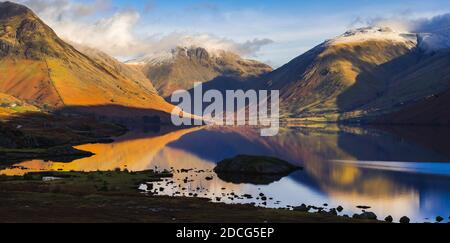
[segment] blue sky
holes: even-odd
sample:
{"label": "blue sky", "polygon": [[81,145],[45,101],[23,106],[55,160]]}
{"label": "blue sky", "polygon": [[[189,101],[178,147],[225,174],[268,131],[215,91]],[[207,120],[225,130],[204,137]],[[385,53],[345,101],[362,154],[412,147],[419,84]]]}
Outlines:
{"label": "blue sky", "polygon": [[186,36],[201,37],[198,42],[206,42],[212,45],[226,46],[240,51],[245,56],[269,63],[277,67],[281,65],[325,40],[341,34],[351,28],[369,25],[381,19],[394,19],[404,21],[432,17],[450,12],[450,1],[446,0],[409,1],[405,0],[380,0],[376,1],[362,0],[324,0],[320,1],[304,0],[287,0],[283,1],[267,0],[224,0],[220,1],[210,0],[97,0],[93,1],[81,0],[16,0],[32,8],[64,38],[98,48],[121,59],[125,59],[151,52],[156,49],[165,48],[175,45],[177,40]]}

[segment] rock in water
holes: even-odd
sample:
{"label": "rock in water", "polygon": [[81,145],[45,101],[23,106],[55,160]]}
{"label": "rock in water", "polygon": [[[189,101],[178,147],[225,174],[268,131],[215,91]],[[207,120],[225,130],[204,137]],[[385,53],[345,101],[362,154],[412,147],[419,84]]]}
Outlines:
{"label": "rock in water", "polygon": [[371,212],[364,212],[364,213],[357,215],[359,214],[356,214],[352,217],[356,219],[373,220],[377,220],[377,215],[375,213]]}
{"label": "rock in water", "polygon": [[358,209],[362,209],[366,210],[372,208],[369,206],[357,206]]}
{"label": "rock in water", "polygon": [[444,218],[440,216],[436,217],[436,222],[440,223],[441,222],[445,219]]}
{"label": "rock in water", "polygon": [[304,212],[308,212],[311,208],[307,206],[304,204],[302,204],[302,205],[298,207],[294,207],[293,210],[295,211]]}
{"label": "rock in water", "polygon": [[400,223],[405,224],[409,224],[410,223],[410,219],[407,217],[405,216],[400,219]]}
{"label": "rock in water", "polygon": [[285,161],[270,157],[254,156],[247,156],[241,155],[234,158],[221,161],[214,170],[220,179],[227,182],[238,184],[268,185],[279,180],[293,172],[301,168],[292,165]]}
{"label": "rock in water", "polygon": [[230,159],[226,159],[218,163],[218,164],[214,170],[217,174],[230,173],[249,174],[256,175],[286,175],[300,169],[299,167],[293,165],[288,162],[276,158],[261,156],[254,156],[240,155]]}
{"label": "rock in water", "polygon": [[385,221],[391,223],[393,222],[393,217],[391,216],[389,216],[385,218]]}
{"label": "rock in water", "polygon": [[327,213],[334,216],[336,216],[338,215],[338,211],[337,210],[333,208],[334,209],[329,209],[331,210]]}

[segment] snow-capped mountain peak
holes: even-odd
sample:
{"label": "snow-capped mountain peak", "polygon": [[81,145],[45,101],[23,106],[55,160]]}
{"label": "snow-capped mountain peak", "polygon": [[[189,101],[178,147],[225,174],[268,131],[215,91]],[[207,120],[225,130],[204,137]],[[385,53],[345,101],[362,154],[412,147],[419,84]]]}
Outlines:
{"label": "snow-capped mountain peak", "polygon": [[176,54],[173,49],[172,51],[163,51],[152,53],[148,55],[142,57],[127,61],[125,63],[129,65],[147,65],[145,64],[158,65],[168,63],[169,63],[173,60],[174,60]]}
{"label": "snow-capped mountain peak", "polygon": [[169,64],[173,62],[176,58],[182,56],[190,58],[205,59],[212,58],[218,58],[223,56],[227,53],[231,53],[224,50],[208,50],[202,47],[195,46],[185,47],[180,46],[169,50],[155,52],[139,58],[132,60],[126,62],[126,64],[131,65],[147,65],[145,64],[158,65]]}
{"label": "snow-capped mountain peak", "polygon": [[412,45],[417,45],[417,35],[412,33],[398,32],[386,27],[367,27],[365,28],[361,28],[348,31],[342,35],[335,38],[326,42],[327,45],[335,45],[349,43],[361,42],[375,40],[382,40],[395,42],[408,43]]}
{"label": "snow-capped mountain peak", "polygon": [[369,41],[388,41],[400,43],[404,43],[411,48],[417,47],[426,52],[430,52],[450,48],[450,25],[449,27],[427,32],[402,32],[396,31],[388,27],[369,27],[356,29],[347,31],[342,35],[330,40],[326,41],[324,45],[330,46],[342,44],[355,43]]}

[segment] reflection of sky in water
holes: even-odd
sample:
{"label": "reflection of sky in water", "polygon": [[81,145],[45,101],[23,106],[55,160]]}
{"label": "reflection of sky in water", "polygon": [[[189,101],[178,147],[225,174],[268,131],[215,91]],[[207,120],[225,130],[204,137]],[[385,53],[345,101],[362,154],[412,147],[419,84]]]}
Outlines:
{"label": "reflection of sky in water", "polygon": [[355,164],[361,168],[366,168],[382,170],[390,171],[407,172],[422,174],[430,174],[439,175],[450,176],[450,163],[428,162],[421,163],[417,162],[397,162],[375,161],[351,161],[335,160],[334,162],[346,163]]}
{"label": "reflection of sky in water", "polygon": [[[163,193],[171,195],[178,191],[185,194],[194,193],[213,198],[233,192],[238,195],[251,194],[255,199],[261,193],[274,200],[267,200],[267,206],[272,207],[297,206],[303,203],[321,207],[326,202],[331,207],[343,206],[346,214],[359,213],[357,205],[366,205],[381,218],[391,215],[397,220],[406,214],[415,221],[424,221],[428,217],[432,222],[437,215],[447,218],[450,214],[450,163],[443,163],[450,160],[449,149],[443,145],[450,143],[440,142],[438,135],[449,137],[448,131],[436,131],[430,132],[434,137],[426,142],[423,135],[419,135],[420,140],[406,132],[389,133],[371,129],[349,128],[298,129],[284,130],[279,136],[264,138],[259,136],[259,130],[239,128],[195,128],[156,134],[144,134],[132,132],[110,144],[83,145],[78,148],[95,152],[95,156],[65,163],[38,161],[30,161],[21,163],[12,168],[0,172],[4,174],[22,174],[26,171],[57,170],[75,170],[80,171],[111,170],[117,168],[127,168],[134,171],[156,168],[195,169],[211,171],[217,161],[240,154],[275,156],[306,167],[304,171],[300,171],[267,186],[241,185],[224,182],[211,172],[199,173],[175,173],[173,185],[160,184],[166,188]],[[247,203],[255,200],[230,200],[225,196],[220,201]],[[215,178],[209,181],[204,178],[211,175]],[[189,183],[182,182],[188,175]],[[257,204],[261,206],[262,200],[256,200]],[[423,161],[438,161],[427,164]],[[200,193],[196,188],[202,188]]]}

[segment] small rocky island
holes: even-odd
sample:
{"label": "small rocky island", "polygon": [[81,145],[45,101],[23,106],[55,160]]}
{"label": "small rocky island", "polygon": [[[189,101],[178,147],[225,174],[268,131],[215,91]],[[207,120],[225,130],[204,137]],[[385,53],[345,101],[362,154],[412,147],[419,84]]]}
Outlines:
{"label": "small rocky island", "polygon": [[266,185],[279,180],[295,171],[302,169],[302,168],[293,165],[286,161],[272,157],[260,156],[239,155],[233,158],[226,159],[218,163],[214,170],[219,177],[221,179],[228,182],[240,184],[245,183],[260,185]]}

